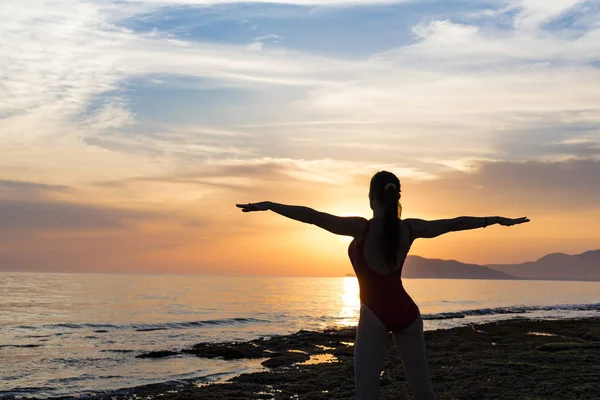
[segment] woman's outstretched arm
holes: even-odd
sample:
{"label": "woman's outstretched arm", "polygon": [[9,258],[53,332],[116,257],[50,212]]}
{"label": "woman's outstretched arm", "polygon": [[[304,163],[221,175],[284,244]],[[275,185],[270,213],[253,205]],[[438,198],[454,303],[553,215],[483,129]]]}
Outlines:
{"label": "woman's outstretched arm", "polygon": [[267,202],[240,204],[236,204],[237,207],[242,209],[243,212],[262,211],[270,210],[278,214],[291,219],[305,223],[316,225],[335,234],[356,237],[360,236],[363,232],[366,226],[366,219],[361,217],[341,217],[318,211],[308,207],[300,206],[286,205],[267,201]]}
{"label": "woman's outstretched arm", "polygon": [[412,229],[414,238],[433,238],[451,232],[481,228],[484,228],[491,225],[498,224],[505,226],[509,226],[529,222],[528,217],[513,219],[495,216],[483,217],[470,217],[464,216],[459,218],[428,221],[419,219],[407,219],[406,222],[409,223]]}

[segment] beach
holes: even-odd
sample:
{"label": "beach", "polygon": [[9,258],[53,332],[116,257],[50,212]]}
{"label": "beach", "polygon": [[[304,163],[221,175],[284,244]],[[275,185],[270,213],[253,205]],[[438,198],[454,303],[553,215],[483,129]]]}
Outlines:
{"label": "beach", "polygon": [[[425,332],[430,370],[434,388],[439,399],[600,399],[600,318],[565,320],[531,320],[519,318],[510,320],[450,329]],[[354,328],[320,331],[300,331],[294,334],[234,343],[201,343],[177,352],[150,352],[137,357],[163,358],[187,356],[254,359],[269,370],[261,372],[242,374],[221,383],[197,382],[171,382],[95,394],[89,397],[104,399],[132,399],[137,398],[186,399],[350,399],[354,397],[353,360]],[[390,338],[390,352],[384,363],[381,384],[381,399],[412,399],[401,365]]]}

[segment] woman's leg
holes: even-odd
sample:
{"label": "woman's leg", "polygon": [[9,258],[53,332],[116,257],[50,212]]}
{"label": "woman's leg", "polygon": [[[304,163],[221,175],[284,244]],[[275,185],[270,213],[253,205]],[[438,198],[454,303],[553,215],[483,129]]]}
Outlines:
{"label": "woman's leg", "polygon": [[435,400],[435,396],[432,388],[427,363],[422,319],[420,315],[417,320],[409,327],[402,331],[393,333],[393,338],[403,363],[406,378],[414,397],[419,400]]}
{"label": "woman's leg", "polygon": [[361,304],[360,315],[357,331],[354,353],[354,365],[357,399],[364,400],[378,399],[379,395],[380,377],[383,362],[388,350],[388,333],[384,326],[377,316],[368,308]]}

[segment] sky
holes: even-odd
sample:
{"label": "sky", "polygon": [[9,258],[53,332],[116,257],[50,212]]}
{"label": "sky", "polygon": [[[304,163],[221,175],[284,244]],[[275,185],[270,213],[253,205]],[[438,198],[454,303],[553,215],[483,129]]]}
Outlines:
{"label": "sky", "polygon": [[367,195],[370,177],[380,169],[395,172],[402,182],[403,218],[452,218],[460,215],[530,217],[530,224],[510,228],[494,227],[415,242],[411,254],[476,263],[521,263],[555,252],[574,254],[600,247],[600,1],[556,0],[414,0],[292,0],[255,2],[207,0],[7,0],[0,19],[0,271],[125,272],[338,276],[352,272],[346,251],[350,240],[270,213],[241,214],[234,203],[264,201],[307,206],[333,214],[371,216]]}

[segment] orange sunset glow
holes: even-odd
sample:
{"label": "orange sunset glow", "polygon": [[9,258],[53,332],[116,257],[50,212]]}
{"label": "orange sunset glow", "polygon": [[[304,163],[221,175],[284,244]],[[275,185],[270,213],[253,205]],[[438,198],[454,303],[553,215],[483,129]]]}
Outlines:
{"label": "orange sunset glow", "polygon": [[[287,220],[269,212],[242,214],[233,206],[236,201],[257,201],[265,199],[282,203],[304,205],[339,215],[360,215],[368,217],[370,212],[367,199],[369,172],[378,170],[376,166],[356,168],[361,174],[345,169],[330,171],[327,181],[295,178],[293,166],[274,160],[215,175],[208,184],[198,177],[127,180],[81,184],[27,183],[23,180],[4,181],[2,207],[12,212],[7,224],[13,224],[11,234],[5,231],[2,249],[3,268],[9,270],[205,273],[210,274],[339,276],[352,271],[346,253],[350,237],[337,237],[316,227]],[[587,205],[580,198],[585,188],[579,193],[559,189],[554,182],[539,180],[531,187],[518,173],[499,182],[485,176],[485,169],[477,168],[468,172],[443,172],[438,176],[422,180],[407,176],[403,181],[403,216],[431,219],[468,215],[527,215],[534,222],[511,231],[495,226],[483,231],[461,232],[415,243],[411,253],[431,258],[447,258],[476,263],[502,263],[527,261],[553,251],[580,252],[598,245],[600,221],[588,217],[600,211],[592,198]],[[568,168],[558,163],[533,167],[564,168],[569,173],[576,173],[582,162],[566,161]],[[529,164],[515,164],[510,167],[527,171]]]}

